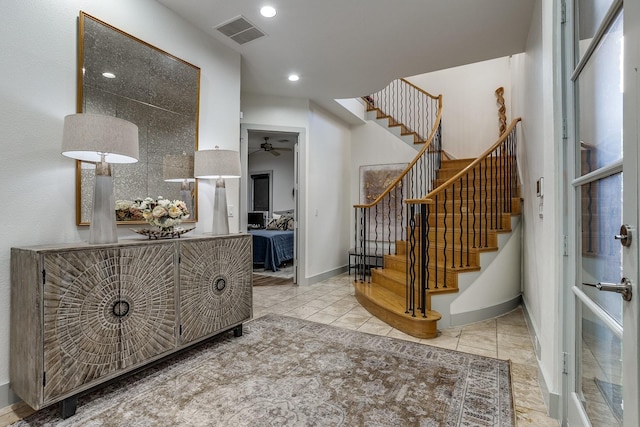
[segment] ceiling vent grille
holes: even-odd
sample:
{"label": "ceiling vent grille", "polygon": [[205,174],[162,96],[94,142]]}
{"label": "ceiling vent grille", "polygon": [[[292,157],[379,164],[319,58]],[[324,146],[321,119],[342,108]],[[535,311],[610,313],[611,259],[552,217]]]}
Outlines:
{"label": "ceiling vent grille", "polygon": [[216,29],[239,44],[242,45],[259,38],[265,36],[265,33],[260,30],[245,18],[240,16],[218,26],[214,28]]}

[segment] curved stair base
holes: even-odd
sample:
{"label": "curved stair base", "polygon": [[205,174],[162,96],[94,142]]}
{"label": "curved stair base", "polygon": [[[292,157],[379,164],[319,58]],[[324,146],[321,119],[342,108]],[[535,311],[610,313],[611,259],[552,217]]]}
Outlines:
{"label": "curved stair base", "polygon": [[428,311],[425,318],[421,313],[416,312],[415,317],[405,312],[405,301],[404,297],[384,288],[372,286],[368,283],[364,282],[354,282],[355,294],[357,301],[370,313],[391,326],[407,334],[417,338],[434,338],[438,335],[437,326],[437,321],[441,319],[440,313],[433,311]]}

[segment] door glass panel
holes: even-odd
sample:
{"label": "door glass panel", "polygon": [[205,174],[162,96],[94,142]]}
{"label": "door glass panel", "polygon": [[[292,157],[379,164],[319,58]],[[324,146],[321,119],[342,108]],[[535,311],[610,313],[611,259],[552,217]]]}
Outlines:
{"label": "door glass panel", "polygon": [[622,14],[620,14],[609,28],[590,59],[580,74],[577,80],[578,100],[578,136],[581,147],[581,159],[580,176],[588,173],[622,158],[622,70],[623,50],[622,27]]}
{"label": "door glass panel", "polygon": [[581,386],[583,406],[593,426],[622,426],[623,407],[622,402],[622,341],[606,327],[604,323],[599,320],[597,316],[588,310],[586,306],[582,306],[582,335]]}
{"label": "door glass panel", "polygon": [[[619,283],[623,276],[622,267],[622,246],[619,241],[614,239],[615,235],[619,234],[619,228],[622,223],[622,173],[618,173],[604,179],[582,185],[581,192],[582,252],[581,260],[582,264],[582,283],[590,283],[594,284],[601,282]],[[623,301],[619,293],[600,291],[594,287],[583,286],[582,290],[594,301],[610,314],[618,323],[622,324],[622,307]]]}
{"label": "door glass panel", "polygon": [[614,0],[578,0],[578,6],[579,44],[580,57],[582,57],[587,45],[591,42],[598,28],[601,24],[608,10],[612,4]]}

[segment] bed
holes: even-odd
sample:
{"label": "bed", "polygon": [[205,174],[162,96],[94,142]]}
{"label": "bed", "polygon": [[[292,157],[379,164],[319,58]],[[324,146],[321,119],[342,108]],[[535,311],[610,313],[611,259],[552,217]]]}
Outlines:
{"label": "bed", "polygon": [[290,230],[280,230],[260,229],[256,230],[248,230],[253,237],[253,264],[264,264],[265,270],[269,269],[273,271],[278,271],[278,268],[283,262],[292,260],[294,253],[294,231]]}

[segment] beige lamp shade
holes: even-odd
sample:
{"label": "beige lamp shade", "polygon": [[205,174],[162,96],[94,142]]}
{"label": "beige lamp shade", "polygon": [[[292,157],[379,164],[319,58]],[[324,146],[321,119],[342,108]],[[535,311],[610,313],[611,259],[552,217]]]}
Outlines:
{"label": "beige lamp shade", "polygon": [[194,155],[181,154],[183,155],[166,155],[163,159],[163,180],[167,182],[184,182],[185,180],[189,182],[195,182],[194,173]]}
{"label": "beige lamp shade", "polygon": [[195,178],[215,179],[218,178],[239,178],[241,175],[241,168],[239,152],[230,150],[224,150],[216,148],[212,150],[201,150],[195,152],[194,163]]}
{"label": "beige lamp shade", "polygon": [[107,163],[136,163],[139,157],[138,136],[138,127],[132,123],[116,117],[82,113],[65,116],[64,123],[62,145],[62,154],[68,157],[89,162],[100,162],[102,154]]}

